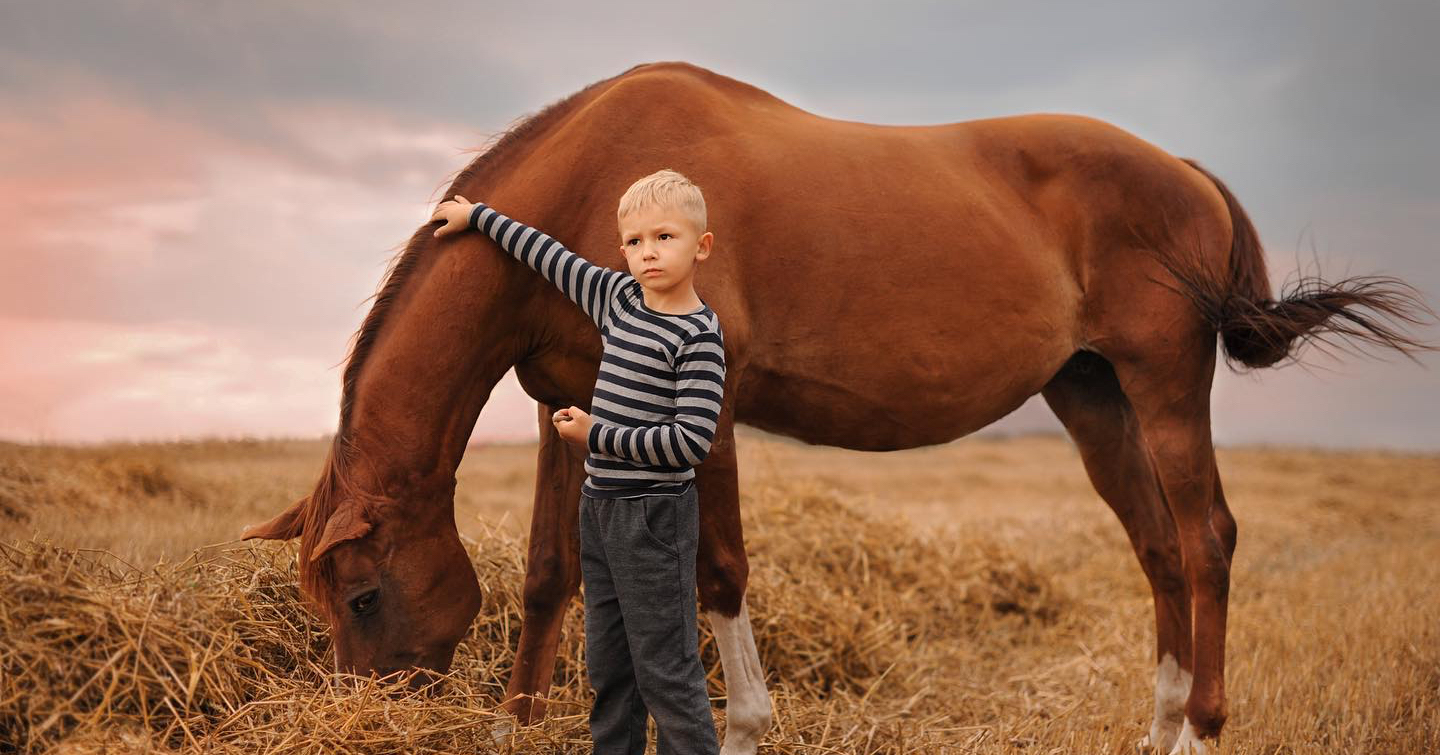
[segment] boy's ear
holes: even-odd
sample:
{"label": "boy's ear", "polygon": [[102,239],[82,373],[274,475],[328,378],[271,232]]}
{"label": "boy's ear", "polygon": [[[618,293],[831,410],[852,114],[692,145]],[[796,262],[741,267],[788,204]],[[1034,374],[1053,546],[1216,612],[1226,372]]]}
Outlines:
{"label": "boy's ear", "polygon": [[242,532],[241,539],[245,540],[252,539],[288,540],[300,535],[303,528],[303,516],[305,509],[309,502],[309,496],[305,496],[295,502],[289,507],[269,521],[264,523],[247,526]]}
{"label": "boy's ear", "polygon": [[700,236],[698,243],[698,248],[697,257],[702,258],[707,257],[712,248],[714,238],[713,233],[707,231]]}

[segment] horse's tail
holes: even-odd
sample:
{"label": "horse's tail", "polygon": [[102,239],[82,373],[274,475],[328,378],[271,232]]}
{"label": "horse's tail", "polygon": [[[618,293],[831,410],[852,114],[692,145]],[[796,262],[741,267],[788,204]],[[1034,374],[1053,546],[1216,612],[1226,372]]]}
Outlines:
{"label": "horse's tail", "polygon": [[1232,367],[1239,364],[1249,368],[1267,367],[1292,357],[1304,343],[1339,345],[1346,338],[1358,345],[1394,349],[1414,359],[1412,352],[1437,349],[1404,333],[1405,325],[1422,325],[1437,318],[1414,287],[1390,276],[1354,276],[1330,283],[1316,276],[1304,276],[1283,288],[1279,299],[1273,299],[1259,237],[1247,214],[1224,183],[1192,159],[1181,159],[1211,180],[1226,201],[1233,229],[1227,276],[1216,272],[1213,265],[1205,265],[1199,250],[1173,250],[1159,259],[1180,284],[1177,290],[1188,298],[1219,334]]}

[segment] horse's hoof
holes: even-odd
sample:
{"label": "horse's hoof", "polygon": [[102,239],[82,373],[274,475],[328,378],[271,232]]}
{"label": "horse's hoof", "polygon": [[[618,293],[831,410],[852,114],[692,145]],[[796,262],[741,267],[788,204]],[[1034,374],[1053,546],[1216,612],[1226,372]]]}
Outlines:
{"label": "horse's hoof", "polygon": [[513,721],[506,720],[501,722],[492,728],[491,732],[492,740],[497,744],[501,743],[513,734],[515,730]]}
{"label": "horse's hoof", "polygon": [[1170,751],[1168,755],[1207,755],[1207,747],[1203,741],[1196,733],[1191,724],[1187,719],[1174,746]]}
{"label": "horse's hoof", "polygon": [[1177,741],[1181,728],[1181,721],[1158,720],[1153,722],[1149,732],[1140,739],[1136,746],[1137,751],[1143,753],[1155,753],[1159,755],[1167,755]]}

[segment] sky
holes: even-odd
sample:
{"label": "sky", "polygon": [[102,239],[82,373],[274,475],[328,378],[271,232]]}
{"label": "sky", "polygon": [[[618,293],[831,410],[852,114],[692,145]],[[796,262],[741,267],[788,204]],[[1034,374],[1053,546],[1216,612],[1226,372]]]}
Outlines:
{"label": "sky", "polygon": [[[1276,285],[1300,270],[1332,277],[1379,272],[1405,279],[1440,309],[1440,44],[1440,2],[888,2],[568,3],[544,2],[197,2],[22,0],[0,4],[0,370],[0,438],[28,442],[85,442],[211,437],[322,436],[336,429],[343,358],[389,260],[429,215],[452,176],[479,148],[522,116],[637,63],[681,59],[757,86],[805,110],[833,118],[895,124],[942,123],[1031,112],[1080,112],[1115,124],[1177,155],[1197,159],[1234,190],[1258,227]],[[1333,358],[1311,351],[1303,365],[1236,375],[1220,369],[1212,396],[1216,442],[1440,451],[1440,355]],[[510,373],[491,396],[472,441],[535,439],[535,409]],[[1059,427],[1038,397],[988,432],[1052,430]],[[1419,334],[1440,343],[1440,326]]]}

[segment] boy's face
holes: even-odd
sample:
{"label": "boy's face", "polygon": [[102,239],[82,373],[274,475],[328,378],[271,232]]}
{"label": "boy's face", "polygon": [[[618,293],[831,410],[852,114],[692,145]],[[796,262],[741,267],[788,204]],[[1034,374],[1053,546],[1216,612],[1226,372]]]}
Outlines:
{"label": "boy's face", "polygon": [[681,286],[692,285],[696,264],[709,256],[714,234],[700,231],[692,220],[677,209],[662,207],[645,207],[619,219],[622,252],[627,262],[631,274],[644,288],[659,292],[668,292]]}

